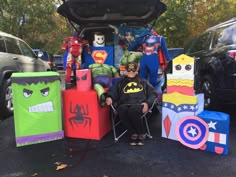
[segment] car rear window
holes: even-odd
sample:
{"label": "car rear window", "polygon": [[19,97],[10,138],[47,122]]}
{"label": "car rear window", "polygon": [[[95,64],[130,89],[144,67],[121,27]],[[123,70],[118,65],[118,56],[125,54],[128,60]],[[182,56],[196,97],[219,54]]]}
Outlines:
{"label": "car rear window", "polygon": [[49,60],[49,56],[47,52],[43,51],[43,54],[40,58],[44,60],[44,61],[48,61]]}
{"label": "car rear window", "polygon": [[7,48],[7,52],[10,53],[17,54],[21,55],[21,51],[18,45],[16,40],[12,38],[6,37],[5,38]]}
{"label": "car rear window", "polygon": [[221,28],[221,29],[218,30],[216,34],[217,36],[216,44],[217,46],[228,45],[236,44],[236,24],[229,26]]}
{"label": "car rear window", "polygon": [[55,59],[53,59],[55,63],[63,63],[63,59],[62,56],[54,56],[53,58]]}
{"label": "car rear window", "polygon": [[43,53],[43,54],[40,58],[45,61],[50,61],[50,57],[48,53],[48,52],[42,50],[34,49],[33,48],[34,53],[38,56],[39,51]]}
{"label": "car rear window", "polygon": [[6,50],[4,40],[2,36],[0,36],[0,52],[6,52]]}
{"label": "car rear window", "polygon": [[33,52],[26,44],[21,41],[19,41],[19,44],[22,50],[23,54],[23,55],[34,58],[35,56]]}
{"label": "car rear window", "polygon": [[192,53],[201,51],[206,50],[207,50],[210,42],[210,33],[208,32],[209,33],[205,33],[201,35],[194,39],[190,49],[187,50],[187,53]]}

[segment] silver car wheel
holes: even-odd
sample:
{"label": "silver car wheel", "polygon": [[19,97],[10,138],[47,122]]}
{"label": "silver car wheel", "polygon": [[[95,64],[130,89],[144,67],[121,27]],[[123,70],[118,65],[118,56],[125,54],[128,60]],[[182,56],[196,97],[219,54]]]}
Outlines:
{"label": "silver car wheel", "polygon": [[202,90],[204,94],[204,104],[206,108],[209,107],[210,103],[211,105],[211,100],[210,96],[212,92],[211,90],[211,86],[209,82],[206,80],[205,80],[202,86]]}
{"label": "silver car wheel", "polygon": [[7,86],[5,98],[6,102],[6,106],[8,109],[8,110],[12,111],[13,109],[12,93],[12,88],[10,85],[8,88]]}

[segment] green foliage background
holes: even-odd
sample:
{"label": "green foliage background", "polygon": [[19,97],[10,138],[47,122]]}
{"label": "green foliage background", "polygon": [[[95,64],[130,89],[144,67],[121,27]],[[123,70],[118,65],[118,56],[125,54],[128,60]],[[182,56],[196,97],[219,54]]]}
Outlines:
{"label": "green foliage background", "polygon": [[[56,6],[60,4],[60,0],[0,0],[0,30],[17,36],[23,39],[30,44],[32,48],[39,48],[47,50],[52,54],[61,53],[61,45],[64,38],[72,34],[72,29],[68,22],[61,16],[56,13]],[[236,17],[236,0],[162,0],[167,6],[167,10],[156,22],[154,26],[158,33],[162,35],[166,38],[168,47],[183,47],[185,42],[192,37],[200,33],[209,27],[234,17]]]}
{"label": "green foliage background", "polygon": [[236,18],[236,0],[162,0],[167,6],[167,10],[157,21],[155,27],[158,32],[167,38],[167,43],[168,47],[183,47],[186,42],[191,38],[199,34],[208,28],[217,24],[224,21],[228,20],[232,18]]}

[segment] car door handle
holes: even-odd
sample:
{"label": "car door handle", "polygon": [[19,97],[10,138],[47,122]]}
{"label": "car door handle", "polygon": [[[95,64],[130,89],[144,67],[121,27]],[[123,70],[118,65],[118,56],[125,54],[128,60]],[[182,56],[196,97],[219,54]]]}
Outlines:
{"label": "car door handle", "polygon": [[16,57],[11,58],[14,60],[18,60],[18,58]]}

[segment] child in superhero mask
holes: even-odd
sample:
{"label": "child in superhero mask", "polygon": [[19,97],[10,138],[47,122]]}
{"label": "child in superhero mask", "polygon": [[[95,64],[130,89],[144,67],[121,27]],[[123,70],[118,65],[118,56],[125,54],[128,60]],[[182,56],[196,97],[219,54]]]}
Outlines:
{"label": "child in superhero mask", "polygon": [[124,54],[120,59],[120,75],[123,76],[126,74],[126,70],[125,67],[128,62],[135,62],[139,63],[142,56],[142,53],[141,52],[137,52],[125,50]]}
{"label": "child in superhero mask", "polygon": [[128,129],[130,136],[130,140],[129,144],[133,146],[134,145],[144,145],[145,133],[142,117],[143,113],[147,112],[149,108],[154,101],[157,96],[155,89],[145,80],[137,76],[139,67],[137,62],[128,62],[126,65],[126,76],[120,79],[114,84],[109,89],[106,93],[106,105],[110,105],[117,102],[117,111],[119,116],[121,120]]}
{"label": "child in superhero mask", "polygon": [[110,87],[112,82],[112,76],[119,77],[119,75],[115,67],[110,65],[104,64],[90,64],[89,67],[91,70],[93,81],[93,86],[94,88],[97,92],[101,107],[107,105],[105,104],[104,91],[105,93],[104,88],[106,88]]}

